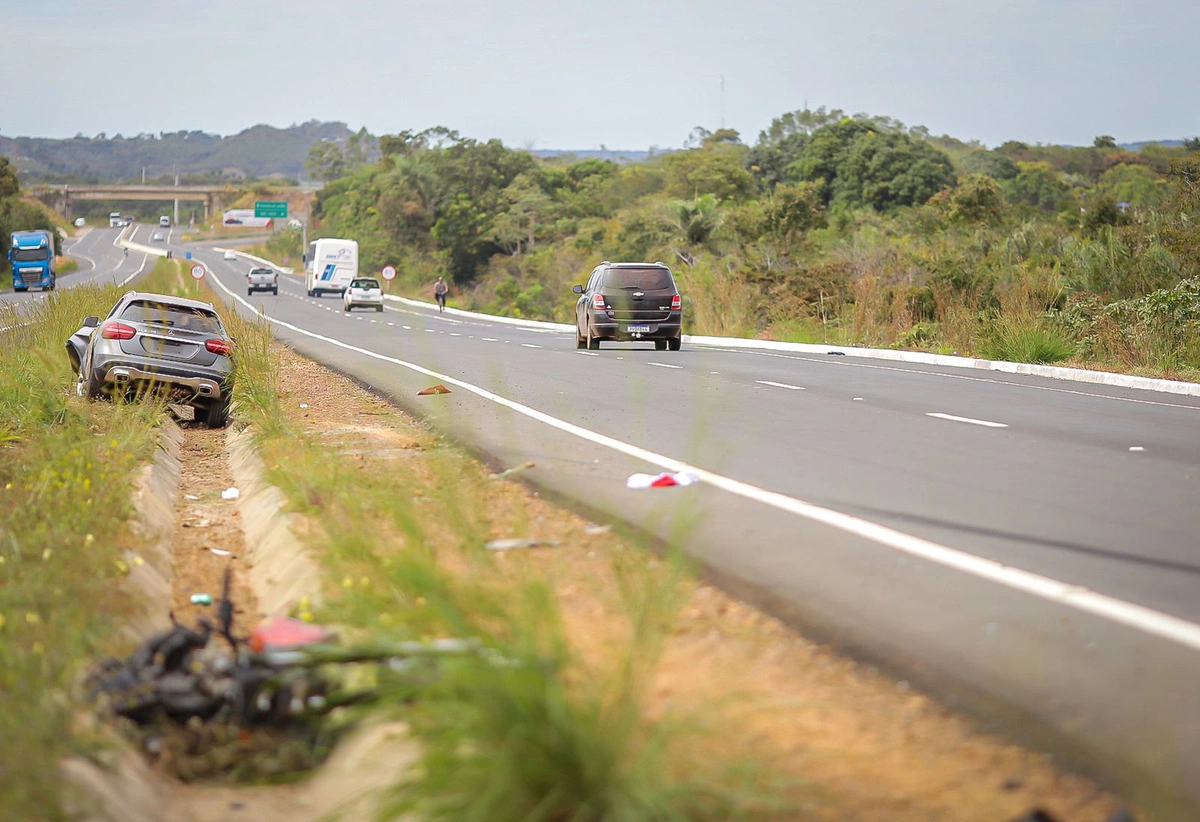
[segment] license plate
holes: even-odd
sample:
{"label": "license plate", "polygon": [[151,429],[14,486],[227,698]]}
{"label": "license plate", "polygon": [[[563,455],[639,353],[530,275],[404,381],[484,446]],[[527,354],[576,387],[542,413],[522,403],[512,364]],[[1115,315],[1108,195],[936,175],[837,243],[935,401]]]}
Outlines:
{"label": "license plate", "polygon": [[650,327],[647,325],[630,325],[625,329],[630,333],[647,333],[650,331]]}

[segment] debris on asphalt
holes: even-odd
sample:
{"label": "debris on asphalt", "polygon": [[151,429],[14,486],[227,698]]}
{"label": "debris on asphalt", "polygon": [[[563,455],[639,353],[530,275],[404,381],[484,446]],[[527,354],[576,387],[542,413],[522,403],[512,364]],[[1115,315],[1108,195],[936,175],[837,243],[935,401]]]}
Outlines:
{"label": "debris on asphalt", "polygon": [[189,600],[192,604],[201,605],[211,605],[213,600],[210,594],[204,593],[197,593],[190,596]]}
{"label": "debris on asphalt", "polygon": [[230,487],[223,491],[221,495],[223,500],[237,500],[240,496],[240,490],[235,487]]}
{"label": "debris on asphalt", "polygon": [[531,468],[536,467],[534,462],[528,461],[522,464],[498,473],[489,475],[488,480],[499,480],[507,478],[517,473]]}
{"label": "debris on asphalt", "polygon": [[639,490],[650,488],[678,486],[684,487],[700,482],[699,477],[690,471],[681,471],[676,473],[666,472],[655,475],[640,473],[635,473],[628,478],[626,484],[627,488]]}
{"label": "debris on asphalt", "polygon": [[560,542],[556,540],[545,540],[514,538],[508,538],[490,541],[484,545],[485,549],[493,551],[503,551],[523,549],[537,547],[556,547],[560,545]]}
{"label": "debris on asphalt", "polygon": [[443,394],[451,393],[450,389],[441,384],[437,384],[428,388],[418,391],[416,395],[421,396]]}

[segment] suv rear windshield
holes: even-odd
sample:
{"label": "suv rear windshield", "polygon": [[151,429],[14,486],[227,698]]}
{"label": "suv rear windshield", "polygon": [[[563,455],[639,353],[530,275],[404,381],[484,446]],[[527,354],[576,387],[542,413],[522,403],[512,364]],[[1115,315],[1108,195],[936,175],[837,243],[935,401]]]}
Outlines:
{"label": "suv rear windshield", "polygon": [[218,334],[223,333],[218,317],[213,313],[197,308],[166,304],[160,302],[139,300],[131,303],[122,311],[121,318],[126,320],[168,326],[173,328]]}
{"label": "suv rear windshield", "polygon": [[254,268],[250,270],[250,275],[271,275],[274,273],[272,269],[268,268]]}
{"label": "suv rear windshield", "polygon": [[351,284],[351,288],[370,289],[380,288],[378,281],[371,279],[354,279]]}
{"label": "suv rear windshield", "polygon": [[674,283],[670,273],[667,269],[656,267],[646,268],[612,268],[607,270],[603,276],[602,287],[611,288],[646,290],[667,290],[674,289]]}

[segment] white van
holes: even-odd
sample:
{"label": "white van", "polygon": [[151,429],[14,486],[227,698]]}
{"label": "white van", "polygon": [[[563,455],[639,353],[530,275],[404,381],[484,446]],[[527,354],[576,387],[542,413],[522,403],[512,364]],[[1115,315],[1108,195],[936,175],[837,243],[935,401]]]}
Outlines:
{"label": "white van", "polygon": [[160,217],[159,224],[162,227],[170,227],[171,221],[169,216],[164,215]]}
{"label": "white van", "polygon": [[325,292],[344,293],[352,280],[358,276],[358,244],[355,240],[324,238],[310,242],[304,258],[306,277],[306,289],[309,296],[318,296]]}
{"label": "white van", "polygon": [[120,212],[111,212],[109,216],[109,223],[110,227],[117,227],[121,225],[122,216]]}

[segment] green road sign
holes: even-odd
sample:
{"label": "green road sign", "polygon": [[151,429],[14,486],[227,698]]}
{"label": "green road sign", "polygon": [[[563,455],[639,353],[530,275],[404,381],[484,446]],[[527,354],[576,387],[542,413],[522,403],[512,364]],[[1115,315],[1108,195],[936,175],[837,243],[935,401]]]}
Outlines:
{"label": "green road sign", "polygon": [[288,216],[288,205],[286,201],[255,201],[254,214],[255,218],[271,218],[286,219]]}

